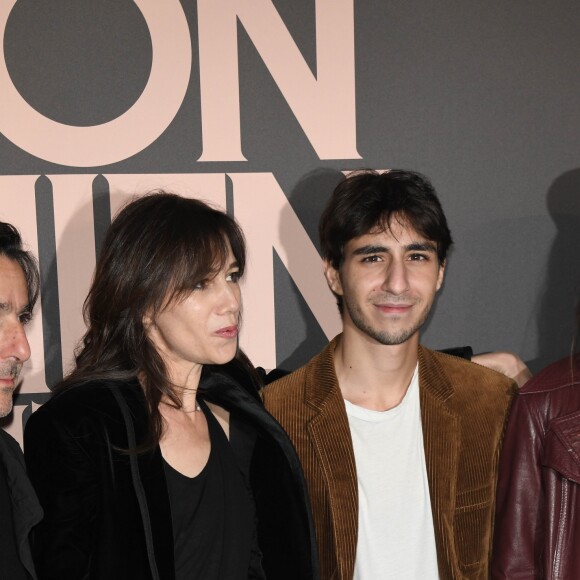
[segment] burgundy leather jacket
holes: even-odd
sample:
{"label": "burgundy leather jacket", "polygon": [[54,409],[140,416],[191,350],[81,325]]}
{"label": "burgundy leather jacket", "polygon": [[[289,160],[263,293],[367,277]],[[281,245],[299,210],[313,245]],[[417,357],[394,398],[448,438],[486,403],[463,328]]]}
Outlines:
{"label": "burgundy leather jacket", "polygon": [[527,383],[521,390],[513,405],[505,436],[501,455],[496,508],[496,516],[492,562],[492,578],[516,580],[531,579],[580,579],[580,355],[573,359],[569,357],[551,365]]}

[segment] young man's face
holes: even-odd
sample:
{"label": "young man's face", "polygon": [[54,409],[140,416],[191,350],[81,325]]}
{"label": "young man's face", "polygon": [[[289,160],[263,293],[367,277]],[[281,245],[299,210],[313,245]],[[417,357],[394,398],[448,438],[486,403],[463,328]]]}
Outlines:
{"label": "young man's face", "polygon": [[364,335],[379,344],[388,345],[402,344],[414,337],[418,340],[418,332],[426,320],[436,293],[441,286],[444,274],[444,265],[438,264],[436,244],[420,235],[404,219],[399,222],[396,218],[391,221],[391,228],[385,231],[376,230],[351,240],[345,245],[344,260],[338,271],[327,263],[325,271],[330,288],[343,299],[343,323],[345,332],[353,332]]}

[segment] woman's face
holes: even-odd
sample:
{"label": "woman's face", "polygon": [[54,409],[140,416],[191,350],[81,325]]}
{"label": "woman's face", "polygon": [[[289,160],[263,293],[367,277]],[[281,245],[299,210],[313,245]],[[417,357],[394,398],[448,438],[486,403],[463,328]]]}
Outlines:
{"label": "woman's face", "polygon": [[168,305],[152,320],[145,320],[148,335],[167,366],[172,381],[178,384],[185,384],[189,376],[198,374],[203,364],[223,364],[230,361],[235,356],[237,348],[241,300],[241,294],[238,281],[239,268],[230,247],[224,268],[212,279],[196,288],[184,299],[175,300]]}

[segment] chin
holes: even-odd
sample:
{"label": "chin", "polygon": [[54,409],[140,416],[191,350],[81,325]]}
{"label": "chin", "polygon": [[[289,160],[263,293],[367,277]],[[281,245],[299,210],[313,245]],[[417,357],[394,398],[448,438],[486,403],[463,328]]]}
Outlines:
{"label": "chin", "polygon": [[205,364],[220,365],[226,364],[234,359],[236,354],[237,350],[232,351],[234,352],[228,353],[221,353],[212,358],[213,359]]}
{"label": "chin", "polygon": [[12,411],[13,406],[11,397],[9,402],[3,401],[2,401],[0,397],[0,419],[9,415]]}

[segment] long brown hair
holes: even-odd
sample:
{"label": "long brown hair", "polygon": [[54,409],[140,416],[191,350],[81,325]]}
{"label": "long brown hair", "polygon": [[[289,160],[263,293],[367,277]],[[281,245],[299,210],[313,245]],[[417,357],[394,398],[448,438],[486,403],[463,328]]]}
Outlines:
{"label": "long brown hair", "polygon": [[575,375],[580,368],[580,293],[577,297],[575,314],[576,324],[576,330],[573,338],[570,351],[570,364],[571,380],[574,381]]}
{"label": "long brown hair", "polygon": [[[83,313],[88,328],[75,355],[76,367],[58,388],[65,389],[91,380],[127,380],[139,377],[148,404],[150,421],[150,446],[158,443],[162,433],[162,420],[158,407],[162,397],[167,397],[178,407],[182,406],[170,381],[166,366],[147,334],[143,318],[146,314],[154,318],[164,306],[189,294],[199,283],[210,279],[224,266],[228,256],[228,243],[238,264],[241,277],[245,268],[245,242],[241,229],[232,218],[200,201],[161,191],[146,195],[126,205],[114,219],[104,239],[91,287],[84,304]],[[242,365],[250,365],[241,351],[238,356]]]}

